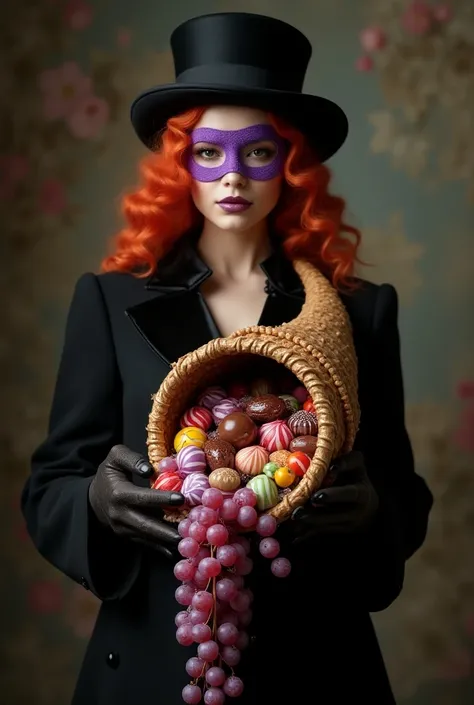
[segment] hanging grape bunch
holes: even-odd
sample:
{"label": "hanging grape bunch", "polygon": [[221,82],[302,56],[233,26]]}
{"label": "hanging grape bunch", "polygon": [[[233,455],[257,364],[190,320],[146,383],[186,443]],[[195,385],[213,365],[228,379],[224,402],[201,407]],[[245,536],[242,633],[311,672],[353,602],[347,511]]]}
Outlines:
{"label": "hanging grape bunch", "polygon": [[190,704],[221,705],[226,699],[240,696],[244,688],[243,682],[234,671],[249,640],[246,630],[252,619],[252,595],[244,580],[252,572],[253,562],[249,555],[250,543],[246,536],[250,532],[258,536],[258,549],[261,555],[270,561],[269,568],[276,578],[286,578],[292,570],[289,560],[280,554],[280,545],[275,536],[278,521],[266,511],[278,504],[283,496],[295,488],[308,469],[316,449],[318,428],[314,407],[306,390],[298,384],[287,393],[275,393],[267,380],[258,379],[249,384],[230,384],[227,390],[217,385],[206,389],[180,418],[180,429],[174,437],[174,453],[161,460],[152,486],[156,489],[180,491],[186,499],[185,514],[177,526],[181,539],[178,548],[181,558],[174,568],[174,574],[181,583],[176,589],[176,600],[183,609],[176,615],[177,641],[184,646],[197,645],[197,655],[187,661],[186,670],[191,680],[182,693],[184,702]]}

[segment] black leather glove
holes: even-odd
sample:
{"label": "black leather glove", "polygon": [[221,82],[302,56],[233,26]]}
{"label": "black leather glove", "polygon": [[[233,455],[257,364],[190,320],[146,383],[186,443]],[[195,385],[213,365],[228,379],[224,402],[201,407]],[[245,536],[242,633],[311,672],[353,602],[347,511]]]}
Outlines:
{"label": "black leather glove", "polygon": [[134,474],[143,478],[150,478],[153,473],[153,468],[146,458],[123,445],[115,445],[106,458],[99,466],[89,488],[89,502],[93,511],[100,523],[110,528],[115,534],[146,545],[173,559],[176,557],[176,548],[181,538],[175,525],[160,519],[163,508],[181,506],[185,500],[183,494],[176,492],[165,492],[135,485],[129,477]]}
{"label": "black leather glove", "polygon": [[293,513],[294,544],[300,544],[309,539],[320,535],[337,534],[347,534],[362,531],[369,526],[376,514],[379,504],[378,496],[367,474],[363,456],[359,451],[352,451],[336,460],[330,470],[329,474],[331,485],[323,486],[316,491],[307,505],[296,509]]}

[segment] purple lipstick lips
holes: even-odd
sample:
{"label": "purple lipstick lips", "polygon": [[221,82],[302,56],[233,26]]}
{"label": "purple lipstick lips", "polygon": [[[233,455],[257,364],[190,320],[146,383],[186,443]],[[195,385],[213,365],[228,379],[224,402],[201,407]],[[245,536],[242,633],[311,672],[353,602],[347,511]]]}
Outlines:
{"label": "purple lipstick lips", "polygon": [[227,197],[218,202],[218,205],[225,211],[230,213],[234,213],[241,212],[249,208],[252,204],[244,198],[240,197]]}

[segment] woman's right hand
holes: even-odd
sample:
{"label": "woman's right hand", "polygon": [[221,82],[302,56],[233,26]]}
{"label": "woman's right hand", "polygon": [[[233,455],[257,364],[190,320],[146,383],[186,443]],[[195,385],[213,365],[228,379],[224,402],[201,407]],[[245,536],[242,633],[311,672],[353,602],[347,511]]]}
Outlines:
{"label": "woman's right hand", "polygon": [[177,525],[160,519],[163,508],[178,507],[184,504],[184,496],[178,492],[165,492],[135,485],[130,478],[134,475],[147,479],[153,475],[153,468],[146,458],[123,445],[115,445],[100,465],[89,487],[89,500],[91,507],[99,522],[108,527],[116,534],[144,544],[173,559],[176,555],[176,549],[181,538],[177,531]]}

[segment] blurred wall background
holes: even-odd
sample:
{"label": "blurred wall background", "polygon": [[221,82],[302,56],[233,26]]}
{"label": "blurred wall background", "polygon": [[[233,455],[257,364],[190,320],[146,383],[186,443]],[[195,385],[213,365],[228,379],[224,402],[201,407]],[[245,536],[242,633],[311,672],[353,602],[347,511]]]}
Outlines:
{"label": "blurred wall background", "polygon": [[19,495],[29,468],[29,453],[44,436],[67,308],[75,280],[84,270],[97,270],[107,240],[119,224],[119,194],[137,181],[136,164],[143,152],[128,123],[129,102],[142,89],[174,78],[167,38],[174,27],[188,17],[207,12],[240,10],[273,15],[299,26],[315,45],[305,88],[339,101],[350,116],[351,129],[347,144],[331,163],[335,189],[347,199],[350,221],[362,229],[364,236],[363,258],[374,264],[359,273],[367,279],[392,282],[399,291],[408,424],[420,472],[427,477],[436,499],[427,544],[410,563],[403,595],[387,612],[374,616],[396,694],[403,705],[468,705],[474,702],[474,302],[474,10],[473,1],[351,0],[177,0],[171,4],[162,0],[18,0],[3,7],[0,28],[0,176],[2,361],[1,490],[0,521],[2,640],[0,693],[7,705],[67,705],[97,609],[95,598],[57,573],[35,551],[28,539],[19,510]]}

